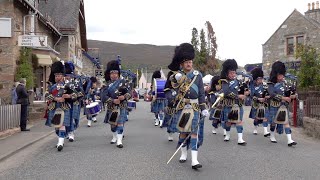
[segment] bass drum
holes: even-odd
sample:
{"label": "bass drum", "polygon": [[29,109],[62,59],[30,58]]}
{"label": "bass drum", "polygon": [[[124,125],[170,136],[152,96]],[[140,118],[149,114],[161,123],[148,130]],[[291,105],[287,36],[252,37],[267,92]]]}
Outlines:
{"label": "bass drum", "polygon": [[154,79],[152,87],[152,94],[155,98],[153,99],[160,98],[165,98],[164,88],[166,83],[166,80],[162,79]]}

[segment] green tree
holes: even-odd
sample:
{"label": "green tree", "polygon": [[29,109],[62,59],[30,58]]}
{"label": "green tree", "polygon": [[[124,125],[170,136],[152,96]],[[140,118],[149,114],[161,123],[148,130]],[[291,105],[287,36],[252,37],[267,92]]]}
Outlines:
{"label": "green tree", "polygon": [[205,33],[203,29],[201,29],[200,34],[200,50],[199,55],[195,62],[195,67],[204,75],[206,73],[207,69],[206,65],[207,63],[208,58],[207,45]]}
{"label": "green tree", "polygon": [[33,71],[32,62],[32,56],[31,49],[29,48],[22,47],[20,50],[20,54],[18,67],[16,75],[16,81],[20,80],[22,78],[26,78],[27,81],[26,86],[27,89],[32,89],[34,86],[34,82],[35,76]]}
{"label": "green tree", "polygon": [[195,52],[195,56],[194,60],[195,62],[198,61],[199,53],[199,39],[198,30],[194,27],[192,30],[192,35],[191,44],[193,45]]}
{"label": "green tree", "polygon": [[217,74],[220,72],[220,68],[218,60],[216,57],[217,51],[218,46],[216,42],[216,38],[215,33],[211,24],[208,20],[205,24],[207,28],[207,43],[208,59],[207,63],[208,73],[213,74]]}
{"label": "green tree", "polygon": [[302,88],[308,88],[318,86],[320,86],[320,74],[319,76],[320,68],[320,57],[318,53],[317,54],[316,49],[310,46],[298,46],[297,50],[295,55],[297,59],[300,58],[301,60],[301,65],[300,70],[298,73],[299,87]]}

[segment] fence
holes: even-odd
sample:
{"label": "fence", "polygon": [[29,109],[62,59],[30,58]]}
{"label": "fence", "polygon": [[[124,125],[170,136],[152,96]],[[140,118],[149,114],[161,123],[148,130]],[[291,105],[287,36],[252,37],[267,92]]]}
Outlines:
{"label": "fence", "polygon": [[311,117],[309,118],[319,119],[320,121],[320,91],[307,91],[305,92],[299,92],[299,100],[303,101],[303,106],[304,111],[303,113],[305,117]]}
{"label": "fence", "polygon": [[0,132],[14,127],[18,127],[20,123],[20,119],[21,105],[19,104],[15,105],[0,105]]}

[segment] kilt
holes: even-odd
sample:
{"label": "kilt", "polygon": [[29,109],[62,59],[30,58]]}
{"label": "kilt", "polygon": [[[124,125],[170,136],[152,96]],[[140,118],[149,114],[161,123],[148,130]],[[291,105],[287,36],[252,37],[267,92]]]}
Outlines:
{"label": "kilt", "polygon": [[[270,106],[268,110],[268,120],[269,124],[273,123],[276,115],[278,111],[278,109],[281,107],[274,107]],[[289,117],[289,110],[287,116]]]}
{"label": "kilt", "polygon": [[[64,119],[63,126],[70,126],[70,123],[73,122],[69,119],[71,119],[70,113],[70,109],[66,110],[64,110]],[[54,116],[56,109],[53,110],[49,111],[48,112],[48,117],[46,121],[45,125],[51,127],[51,123],[52,119]]]}
{"label": "kilt", "polygon": [[151,103],[151,112],[156,113],[161,112],[159,111],[164,111],[166,105],[166,101],[168,100],[164,99],[156,99],[155,101]]}
{"label": "kilt", "polygon": [[78,119],[79,121],[80,117],[80,111],[81,109],[79,103],[78,105],[74,104],[73,105],[73,109],[72,118],[74,119]]}
{"label": "kilt", "polygon": [[[201,146],[203,142],[204,134],[204,119],[202,118],[200,118],[200,114],[199,111],[194,111],[194,118],[192,119],[191,132],[192,133],[197,134],[198,140],[198,146]],[[179,112],[178,110],[177,117],[177,122],[181,114],[182,110],[180,110]],[[187,132],[181,132],[179,133],[186,134],[190,134]],[[198,125],[199,122],[199,127]]]}
{"label": "kilt", "polygon": [[177,119],[178,121],[176,114],[172,115],[165,113],[165,115],[162,127],[167,127],[167,132],[169,133],[173,133],[178,132],[177,125]]}
{"label": "kilt", "polygon": [[[119,118],[117,122],[117,123],[124,124],[126,122],[127,118],[127,112],[126,108],[120,108],[120,113]],[[105,120],[104,118],[104,123],[110,123],[108,122],[110,117],[110,116],[112,112],[113,111],[109,111],[109,109],[106,113]]]}
{"label": "kilt", "polygon": [[[249,118],[255,119],[256,117],[256,115],[257,109],[252,107],[250,111]],[[266,107],[265,110],[265,117],[268,121],[268,124],[271,124],[272,121],[270,121],[269,115],[270,117],[269,112],[270,114],[269,110],[270,109]]]}
{"label": "kilt", "polygon": [[[228,115],[231,111],[232,107],[227,107],[226,105],[223,109],[223,116],[222,121],[227,122],[228,122]],[[239,106],[240,111],[239,115],[240,113],[240,120],[242,121],[243,120],[243,116],[244,112],[242,105],[240,108]]]}

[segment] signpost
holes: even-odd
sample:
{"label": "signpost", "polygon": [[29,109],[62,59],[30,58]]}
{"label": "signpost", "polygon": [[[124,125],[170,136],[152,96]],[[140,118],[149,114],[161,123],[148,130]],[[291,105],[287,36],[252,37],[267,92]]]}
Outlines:
{"label": "signpost", "polygon": [[31,47],[47,47],[47,36],[35,35],[20,35],[18,38],[18,46]]}

